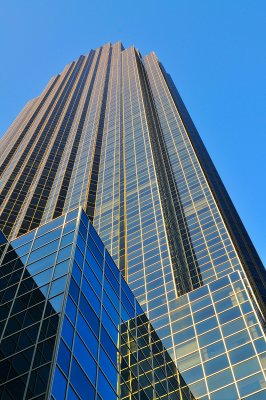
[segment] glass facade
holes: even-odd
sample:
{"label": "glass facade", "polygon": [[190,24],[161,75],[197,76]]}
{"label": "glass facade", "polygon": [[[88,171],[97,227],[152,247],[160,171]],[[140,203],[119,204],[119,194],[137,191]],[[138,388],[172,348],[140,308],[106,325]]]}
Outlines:
{"label": "glass facade", "polygon": [[0,397],[4,399],[111,399],[190,399],[194,398],[128,286],[86,215],[81,209],[76,209],[8,243],[2,235],[0,275],[1,298],[0,385]]}
{"label": "glass facade", "polygon": [[[146,315],[176,366],[183,372],[196,398],[209,399],[228,398],[234,400],[250,396],[255,399],[263,389],[263,367],[263,363],[256,354],[261,369],[254,372],[248,351],[241,362],[231,362],[230,351],[219,315],[221,304],[228,305],[228,323],[233,325],[236,318],[233,307],[246,318],[234,286],[230,289],[234,295],[224,295],[216,309],[216,296],[212,288],[216,285],[224,285],[224,289],[238,277],[238,285],[243,284],[242,293],[257,330],[261,332],[260,341],[264,341],[266,286],[265,270],[171,78],[153,52],[143,58],[135,47],[126,48],[119,42],[115,44],[109,43],[95,50],[68,65],[61,74],[52,79],[40,97],[28,103],[0,142],[0,228],[12,243],[28,232],[78,207],[83,208]],[[196,330],[200,323],[209,325],[209,331],[217,329],[222,337],[218,340],[209,333],[209,346],[217,346],[216,341],[222,341],[219,357],[229,363],[220,363],[218,358],[206,359],[208,351],[199,343],[200,333]],[[205,291],[207,306],[194,311],[193,297]],[[250,326],[246,323],[245,331],[255,352],[255,339],[250,332]],[[241,389],[248,379],[253,379],[249,386],[254,389],[248,393]],[[217,362],[216,372],[204,366]],[[71,380],[71,373],[63,375],[67,386]],[[248,378],[241,375],[245,365]],[[217,326],[212,328],[215,318]]]}
{"label": "glass facade", "polygon": [[261,323],[262,318],[256,304],[250,294],[250,288],[243,274],[239,272],[234,272],[177,299],[178,307],[173,313],[175,317],[175,340],[177,344],[176,362],[196,398],[209,399],[234,399],[239,398],[243,399],[264,398],[266,394],[265,372],[266,364],[266,353],[265,332]]}

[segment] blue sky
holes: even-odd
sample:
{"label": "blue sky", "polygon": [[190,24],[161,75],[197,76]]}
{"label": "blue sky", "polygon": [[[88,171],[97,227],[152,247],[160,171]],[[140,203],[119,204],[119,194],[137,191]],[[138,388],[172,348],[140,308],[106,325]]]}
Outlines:
{"label": "blue sky", "polygon": [[101,0],[96,1],[86,0],[12,0],[2,2],[0,10],[1,61],[0,66],[0,137],[28,100],[39,95],[52,75],[59,73],[65,65],[82,54],[105,43],[121,40],[126,47],[134,44],[144,54],[154,50],[172,77],[231,196],[242,219],[264,263],[266,259],[266,220],[265,207],[266,187],[265,183],[266,161],[266,115],[265,111],[266,97],[266,0],[155,0],[113,1]]}

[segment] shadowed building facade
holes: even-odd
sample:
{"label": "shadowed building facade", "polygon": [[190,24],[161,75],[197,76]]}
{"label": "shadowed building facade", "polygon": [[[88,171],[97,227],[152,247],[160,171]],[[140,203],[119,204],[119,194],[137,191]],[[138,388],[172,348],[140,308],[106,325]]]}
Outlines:
{"label": "shadowed building facade", "polygon": [[124,49],[120,42],[103,46],[67,66],[60,75],[52,79],[40,97],[28,103],[1,141],[0,160],[0,178],[1,192],[0,227],[5,235],[12,240],[80,206],[84,209],[169,353],[184,376],[195,397],[202,399],[262,399],[266,383],[264,372],[266,351],[264,328],[265,304],[265,270],[171,79],[153,52],[144,58],[135,47]]}

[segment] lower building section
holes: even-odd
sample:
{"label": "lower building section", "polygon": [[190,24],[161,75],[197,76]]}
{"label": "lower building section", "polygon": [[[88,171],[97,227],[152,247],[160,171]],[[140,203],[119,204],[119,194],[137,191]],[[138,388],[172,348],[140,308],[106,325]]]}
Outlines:
{"label": "lower building section", "polygon": [[187,294],[177,299],[176,304],[177,308],[172,313],[175,329],[174,335],[175,345],[176,363],[179,369],[195,397],[202,400],[230,400],[242,399],[253,400],[261,400],[266,398],[266,382],[265,378],[266,360],[266,346],[264,324],[250,288],[244,275],[240,272],[235,272],[226,276]]}
{"label": "lower building section", "polygon": [[80,209],[76,209],[10,242],[1,233],[0,240],[1,263],[0,270],[0,352],[1,356],[0,369],[0,398],[5,400],[40,399],[95,399],[99,400],[126,399],[183,399],[195,399],[129,288],[84,212]]}

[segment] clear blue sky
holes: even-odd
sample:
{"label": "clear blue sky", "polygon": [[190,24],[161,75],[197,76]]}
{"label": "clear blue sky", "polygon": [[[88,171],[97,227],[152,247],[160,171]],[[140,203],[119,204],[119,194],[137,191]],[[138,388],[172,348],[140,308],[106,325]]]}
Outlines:
{"label": "clear blue sky", "polygon": [[10,0],[2,2],[0,12],[1,61],[0,66],[0,137],[28,100],[39,95],[51,76],[61,72],[65,65],[82,54],[105,43],[121,40],[126,47],[133,44],[138,47],[143,55],[154,50],[172,77],[211,155],[245,225],[264,263],[266,259],[266,216],[265,209],[266,187],[265,183],[266,167],[266,78],[266,0],[133,0],[114,0],[110,1],[102,0]]}

